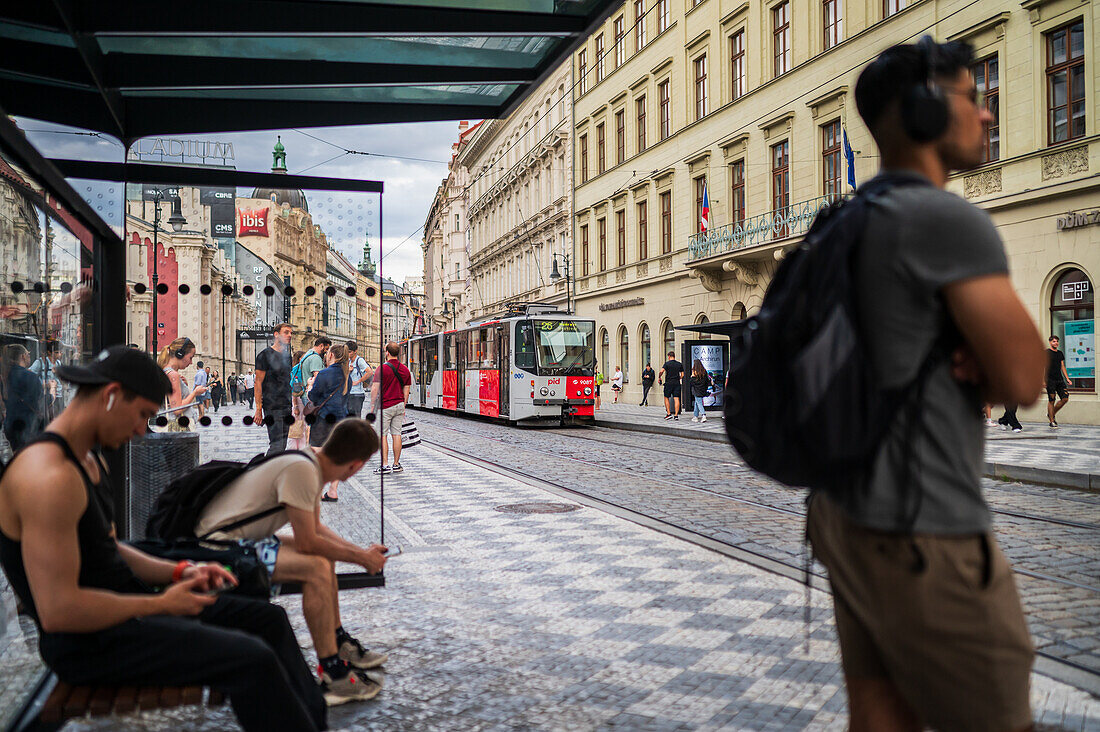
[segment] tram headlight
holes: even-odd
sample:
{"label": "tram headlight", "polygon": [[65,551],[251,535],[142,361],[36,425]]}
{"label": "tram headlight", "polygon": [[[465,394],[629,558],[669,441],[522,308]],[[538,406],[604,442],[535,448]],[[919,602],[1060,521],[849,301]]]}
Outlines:
{"label": "tram headlight", "polygon": [[543,396],[547,396],[550,390],[546,387],[542,387],[540,390],[540,394]]}
{"label": "tram headlight", "polygon": [[589,397],[592,393],[591,387],[586,387],[584,390],[584,394]]}

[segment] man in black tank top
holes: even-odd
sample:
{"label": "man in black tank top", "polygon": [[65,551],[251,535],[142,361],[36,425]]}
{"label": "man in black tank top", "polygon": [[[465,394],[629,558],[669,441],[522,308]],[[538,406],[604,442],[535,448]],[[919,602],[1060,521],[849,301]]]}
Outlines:
{"label": "man in black tank top", "polygon": [[[326,706],[318,686],[303,658],[283,608],[266,602],[229,595],[214,597],[202,593],[234,579],[219,566],[177,563],[152,557],[115,540],[106,467],[95,447],[116,449],[143,432],[169,390],[169,380],[145,353],[119,346],[108,349],[86,367],[60,366],[56,376],[79,386],[76,396],[41,436],[17,454],[0,477],[0,562],[17,595],[39,625],[41,656],[63,681],[81,685],[206,685],[227,693],[241,726],[247,730],[313,730],[326,728]],[[157,594],[151,586],[169,587]]]}

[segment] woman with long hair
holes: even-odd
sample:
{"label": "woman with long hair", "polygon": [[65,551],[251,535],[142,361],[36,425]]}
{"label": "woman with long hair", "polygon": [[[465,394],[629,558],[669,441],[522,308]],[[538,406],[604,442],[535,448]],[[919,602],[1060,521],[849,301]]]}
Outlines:
{"label": "woman with long hair", "polygon": [[212,405],[215,413],[217,413],[220,406],[224,405],[225,390],[225,386],[218,371],[214,370],[211,374],[209,387],[212,395]]}
{"label": "woman with long hair", "polygon": [[[347,348],[342,344],[331,346],[325,355],[327,367],[315,374],[313,384],[308,393],[309,401],[318,408],[312,413],[316,419],[310,427],[309,434],[309,445],[316,448],[323,446],[336,423],[348,416],[348,395],[351,386],[350,367]],[[329,490],[322,496],[322,500],[333,502],[338,500],[337,492],[338,482],[329,483]]]}
{"label": "woman with long hair", "polygon": [[694,404],[692,422],[705,422],[707,418],[703,402],[711,384],[711,378],[699,359],[693,361],[690,383]]}
{"label": "woman with long hair", "polygon": [[179,424],[180,418],[188,415],[192,410],[179,408],[191,405],[206,392],[207,387],[200,385],[191,390],[179,370],[189,367],[196,352],[196,346],[189,338],[183,337],[174,340],[160,351],[157,361],[167,375],[173,388],[167,399],[167,408],[176,410],[169,413],[168,431],[189,431],[189,424]]}
{"label": "woman with long hair", "polygon": [[42,382],[28,368],[31,364],[30,352],[22,344],[10,344],[4,347],[0,359],[0,395],[3,399],[4,411],[3,430],[13,452],[19,449],[40,432],[45,425]]}
{"label": "woman with long hair", "polygon": [[[308,445],[307,427],[304,418],[303,405],[301,396],[297,396],[291,395],[293,423],[288,430],[287,450],[296,450],[304,448]],[[298,350],[293,352],[292,363],[296,364],[300,363],[305,354],[305,350]]]}

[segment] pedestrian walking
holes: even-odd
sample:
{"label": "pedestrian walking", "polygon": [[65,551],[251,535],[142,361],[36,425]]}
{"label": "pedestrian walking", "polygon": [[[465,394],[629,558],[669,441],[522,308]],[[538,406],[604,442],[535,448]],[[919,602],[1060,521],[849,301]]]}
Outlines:
{"label": "pedestrian walking", "polygon": [[54,339],[46,342],[45,352],[42,357],[36,359],[28,370],[43,382],[44,418],[47,423],[64,409],[65,401],[63,397],[64,391],[54,371],[55,367],[60,365],[60,356],[61,350],[60,343]]}
{"label": "pedestrian walking", "polygon": [[648,406],[648,395],[656,379],[656,375],[650,363],[646,363],[641,376],[641,382],[643,390],[643,397],[640,406]]}
{"label": "pedestrian walking", "polygon": [[678,421],[681,408],[681,399],[682,387],[681,380],[684,369],[682,364],[676,359],[674,351],[668,351],[667,360],[660,370],[658,377],[658,384],[664,384],[664,403],[666,410],[666,420],[673,420]]}
{"label": "pedestrian walking", "polygon": [[30,353],[23,345],[15,343],[4,346],[0,363],[0,393],[4,404],[3,431],[13,452],[17,451],[37,435],[46,424],[43,400],[43,384],[28,368],[31,364]]}
{"label": "pedestrian walking", "polygon": [[358,352],[358,344],[354,341],[347,341],[349,363],[351,371],[352,383],[348,399],[348,407],[349,415],[357,418],[362,416],[366,393],[365,383],[369,381],[373,375],[374,370],[369,364]]}
{"label": "pedestrian walking", "polygon": [[195,399],[195,407],[197,412],[197,416],[200,420],[205,413],[206,400],[209,398],[209,370],[205,367],[203,362],[199,361],[196,365],[197,370],[193,380],[193,384],[195,388],[204,387],[204,389]]}
{"label": "pedestrian walking", "polygon": [[[313,415],[316,419],[309,428],[309,443],[311,447],[322,447],[338,421],[348,417],[348,399],[351,383],[347,349],[345,345],[336,345],[325,352],[326,367],[317,373],[312,379],[312,385],[308,393],[309,402],[316,406]],[[338,480],[329,483],[322,500],[333,502],[338,500]]]}
{"label": "pedestrian walking", "polygon": [[285,322],[274,327],[272,346],[267,347],[256,356],[255,393],[255,406],[254,425],[267,427],[269,441],[268,454],[285,450],[289,428],[292,423],[290,383],[292,326]]}
{"label": "pedestrian walking", "polygon": [[[287,450],[305,449],[308,445],[308,426],[305,419],[303,398],[306,394],[295,394],[292,387],[291,400],[291,411],[294,421],[288,431]],[[305,354],[304,349],[293,352],[292,362],[300,363]]]}
{"label": "pedestrian walking", "polygon": [[227,380],[229,391],[229,393],[232,405],[236,405],[238,400],[238,391],[239,387],[238,378],[235,373],[231,372]]}
{"label": "pedestrian walking", "polygon": [[595,385],[595,402],[594,409],[598,411],[601,407],[601,387],[605,379],[604,375],[597,364],[595,367],[594,381]]}
{"label": "pedestrian walking", "polygon": [[214,412],[217,413],[225,398],[225,388],[219,374],[216,370],[211,373],[209,385],[212,398],[211,402]]}
{"label": "pedestrian walking", "polygon": [[1055,335],[1051,335],[1048,341],[1049,347],[1047,353],[1048,359],[1045,384],[1048,401],[1047,409],[1049,426],[1055,428],[1059,427],[1056,417],[1057,413],[1069,402],[1069,395],[1067,387],[1071,383],[1065,366],[1065,356],[1059,348],[1059,338]]}
{"label": "pedestrian walking", "polygon": [[1004,406],[1004,414],[999,418],[998,423],[1004,429],[1017,433],[1022,432],[1023,428],[1017,417],[1017,413],[1018,405],[1006,403]]}
{"label": "pedestrian walking", "polygon": [[617,404],[618,397],[622,390],[624,376],[620,366],[616,365],[611,381],[611,387],[614,393],[613,403]]}
{"label": "pedestrian walking", "polygon": [[711,385],[711,378],[699,359],[694,359],[690,381],[690,386],[693,399],[693,415],[692,422],[707,422],[704,400]]}
{"label": "pedestrian walking", "polygon": [[195,386],[193,390],[188,385],[186,378],[182,375],[181,370],[190,366],[196,350],[195,344],[187,337],[176,339],[160,351],[157,362],[167,376],[171,385],[171,390],[166,400],[169,409],[167,431],[189,431],[194,408],[180,409],[196,403],[206,391],[206,386]]}
{"label": "pedestrian walking", "polygon": [[242,386],[243,384],[245,398],[247,399],[250,410],[254,408],[255,386],[255,376],[252,370],[250,368],[246,375],[242,375]]}
{"label": "pedestrian walking", "polygon": [[[876,195],[857,231],[852,270],[854,298],[871,368],[883,390],[904,389],[908,399],[895,415],[860,483],[813,491],[809,504],[807,532],[815,555],[829,571],[852,729],[962,729],[1019,730],[1030,728],[1029,676],[1034,653],[1011,569],[991,531],[992,520],[980,484],[985,429],[977,405],[983,397],[993,403],[1034,403],[1043,365],[1040,337],[1011,283],[1004,247],[987,213],[945,189],[950,172],[981,165],[985,133],[993,117],[981,101],[970,70],[973,50],[963,42],[937,43],[927,36],[917,44],[890,47],[860,73],[855,89],[855,102],[881,153],[882,175],[867,183]],[[843,217],[833,231],[846,232]]]}
{"label": "pedestrian walking", "polygon": [[[372,387],[372,403],[381,406],[381,466],[374,472],[382,474],[403,471],[400,461],[402,443],[402,431],[405,415],[405,406],[411,389],[412,377],[407,367],[400,363],[400,345],[391,341],[386,347],[387,361],[377,369],[380,375],[375,378]],[[392,468],[387,465],[387,435],[392,440],[393,452],[393,464]]]}

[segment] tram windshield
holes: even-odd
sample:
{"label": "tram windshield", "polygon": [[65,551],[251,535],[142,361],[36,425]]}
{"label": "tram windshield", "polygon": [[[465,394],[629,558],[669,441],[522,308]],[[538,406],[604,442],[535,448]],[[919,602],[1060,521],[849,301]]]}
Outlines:
{"label": "tram windshield", "polygon": [[575,374],[593,370],[595,363],[595,325],[592,321],[536,320],[533,322],[536,336],[538,363],[541,372],[559,374]]}

